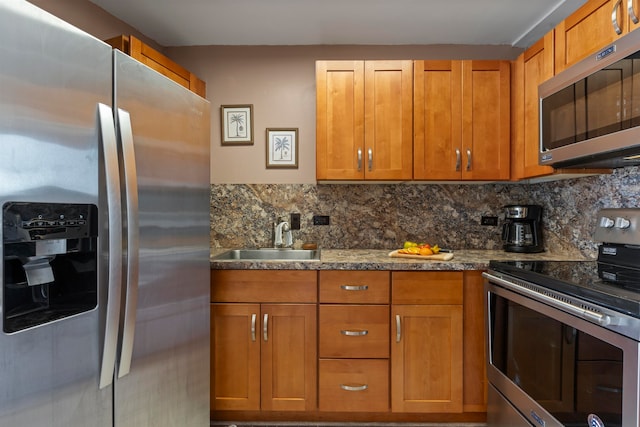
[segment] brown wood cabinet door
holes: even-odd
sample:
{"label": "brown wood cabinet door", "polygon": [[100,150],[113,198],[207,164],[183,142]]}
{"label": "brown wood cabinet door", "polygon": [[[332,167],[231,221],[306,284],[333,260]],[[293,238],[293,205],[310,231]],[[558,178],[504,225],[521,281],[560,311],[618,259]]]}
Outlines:
{"label": "brown wood cabinet door", "polygon": [[212,377],[211,386],[211,410],[260,410],[260,335],[259,326],[260,306],[256,304],[211,304],[211,373]]}
{"label": "brown wood cabinet door", "polygon": [[554,72],[554,45],[553,30],[519,56],[512,66],[512,160],[512,179],[524,179],[548,175],[555,171],[552,167],[539,165],[539,105],[538,88],[539,84],[552,77]]}
{"label": "brown wood cabinet door", "polygon": [[504,61],[472,60],[474,61],[463,61],[462,80],[463,93],[462,102],[462,180],[508,180],[510,176],[510,62]]}
{"label": "brown wood cabinet door", "polygon": [[393,330],[391,352],[391,404],[393,412],[426,412],[461,413],[463,406],[463,388],[462,305],[392,305],[392,316]]}
{"label": "brown wood cabinet door", "polygon": [[413,62],[409,60],[396,60],[394,61],[365,61],[365,145],[364,160],[365,178],[373,180],[408,180],[412,178],[413,138],[412,129],[413,117]]}
{"label": "brown wood cabinet door", "polygon": [[[590,0],[575,12],[557,25],[555,29],[555,70],[556,74],[616,40],[621,35],[616,33],[612,21],[612,12],[618,0]],[[628,31],[626,12],[626,0],[621,2],[616,9],[618,16],[618,21],[622,34]]]}
{"label": "brown wood cabinet door", "polygon": [[317,409],[317,318],[315,305],[291,304],[262,304],[261,345],[261,380],[262,398],[261,409],[272,411],[307,411]]}
{"label": "brown wood cabinet door", "polygon": [[317,180],[364,180],[365,161],[364,144],[364,61],[317,61],[316,66],[316,174]]}
{"label": "brown wood cabinet door", "polygon": [[457,180],[461,179],[462,155],[461,151],[462,111],[462,61],[439,60],[432,60],[427,61],[421,60],[414,63],[414,179],[421,180]]}

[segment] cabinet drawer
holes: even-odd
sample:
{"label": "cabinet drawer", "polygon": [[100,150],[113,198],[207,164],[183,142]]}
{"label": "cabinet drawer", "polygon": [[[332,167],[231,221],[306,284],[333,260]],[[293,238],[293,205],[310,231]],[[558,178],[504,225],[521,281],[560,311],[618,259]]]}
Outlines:
{"label": "cabinet drawer", "polygon": [[320,271],[319,276],[319,299],[321,303],[351,303],[374,304],[389,304],[390,276],[390,272],[386,271]]}
{"label": "cabinet drawer", "polygon": [[319,409],[323,411],[342,412],[354,411],[361,412],[389,412],[389,362],[385,359],[320,359],[319,364]]}
{"label": "cabinet drawer", "polygon": [[317,272],[309,270],[211,270],[211,302],[237,302],[260,303],[317,303]]}
{"label": "cabinet drawer", "polygon": [[459,305],[463,303],[463,272],[459,271],[432,271],[428,272],[392,272],[392,304],[421,304],[426,305],[430,304],[443,305]]}
{"label": "cabinet drawer", "polygon": [[320,326],[319,351],[320,357],[371,358],[387,358],[389,354],[389,307],[378,305],[359,306],[355,305],[320,305],[319,312],[319,322]]}

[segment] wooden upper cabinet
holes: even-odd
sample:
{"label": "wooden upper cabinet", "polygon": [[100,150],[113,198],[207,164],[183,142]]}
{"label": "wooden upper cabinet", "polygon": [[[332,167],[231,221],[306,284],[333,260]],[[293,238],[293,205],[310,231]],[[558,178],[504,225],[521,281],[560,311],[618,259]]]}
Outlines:
{"label": "wooden upper cabinet", "polygon": [[317,180],[408,180],[412,178],[412,125],[413,103],[412,94],[413,80],[412,61],[318,61],[316,65],[317,113],[316,145]]}
{"label": "wooden upper cabinet", "polygon": [[[575,12],[557,25],[555,29],[555,70],[556,74],[609,44],[614,41],[629,30],[628,16],[626,8],[627,0],[622,1],[614,0],[589,0]],[[612,14],[616,14],[620,33],[616,32]]]}
{"label": "wooden upper cabinet", "polygon": [[[439,61],[415,61],[414,67],[414,179],[428,179],[459,180],[461,176],[461,160],[462,110],[462,61],[443,60]],[[460,165],[456,165],[459,157]]]}
{"label": "wooden upper cabinet", "polygon": [[363,160],[362,153],[364,146],[364,61],[317,61],[316,66],[316,100],[317,104],[316,113],[316,174],[318,180],[329,180],[334,179],[357,180],[364,179],[364,168],[358,165],[358,152]]}
{"label": "wooden upper cabinet", "polygon": [[538,85],[554,75],[554,45],[553,30],[519,56],[512,66],[512,179],[517,180],[547,175],[554,173],[553,167],[539,165],[539,104]]}
{"label": "wooden upper cabinet", "polygon": [[414,180],[508,180],[510,173],[510,66],[508,61],[467,60],[463,61],[414,61]]}
{"label": "wooden upper cabinet", "polygon": [[114,48],[118,49],[165,76],[183,86],[202,97],[206,97],[206,84],[194,74],[158,51],[147,45],[137,38],[133,36],[122,35],[106,40],[106,43],[110,44]]}

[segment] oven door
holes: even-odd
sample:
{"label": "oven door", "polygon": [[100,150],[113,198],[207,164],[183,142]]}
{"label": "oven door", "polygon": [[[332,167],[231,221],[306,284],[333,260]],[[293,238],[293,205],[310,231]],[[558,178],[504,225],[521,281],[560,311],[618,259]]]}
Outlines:
{"label": "oven door", "polygon": [[[498,392],[534,426],[603,426],[607,427],[638,426],[639,378],[638,357],[639,349],[638,342],[568,313],[550,303],[538,301],[527,292],[518,293],[519,285],[507,283],[502,279],[486,274],[485,291],[488,365],[487,370],[488,379]],[[490,405],[487,416],[489,426],[499,425],[500,414],[493,414],[492,409],[500,406]]]}

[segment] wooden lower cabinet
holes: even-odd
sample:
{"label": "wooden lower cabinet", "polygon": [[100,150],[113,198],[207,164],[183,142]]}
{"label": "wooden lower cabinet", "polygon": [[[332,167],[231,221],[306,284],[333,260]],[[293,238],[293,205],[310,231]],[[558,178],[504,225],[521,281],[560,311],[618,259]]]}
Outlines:
{"label": "wooden lower cabinet", "polygon": [[[486,381],[484,331],[483,280],[480,271],[292,271],[227,270],[212,272],[211,338],[212,352],[211,415],[217,420],[258,421],[421,422],[484,422],[486,418]],[[267,336],[263,335],[266,321]]]}
{"label": "wooden lower cabinet", "polygon": [[[317,288],[316,272],[310,271],[212,271],[211,338],[211,364],[212,368],[211,393],[211,410],[258,411],[314,411],[317,407]],[[256,303],[256,299],[269,302]]]}
{"label": "wooden lower cabinet", "polygon": [[391,409],[395,412],[415,412],[462,413],[463,407],[463,272],[392,272],[392,321],[394,328],[391,350]]}

